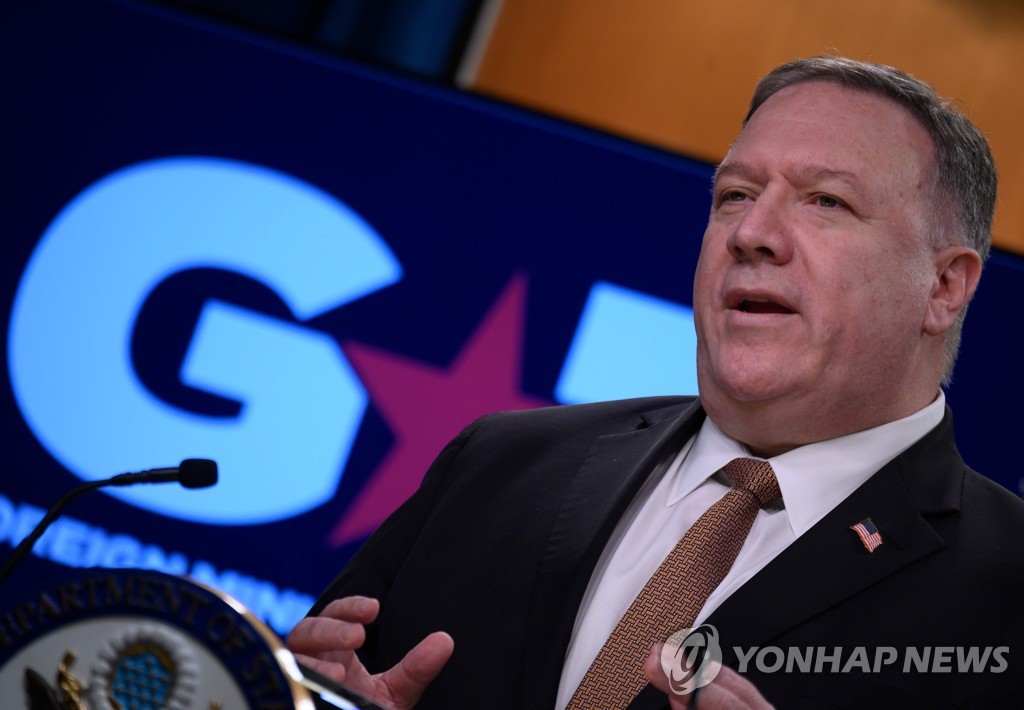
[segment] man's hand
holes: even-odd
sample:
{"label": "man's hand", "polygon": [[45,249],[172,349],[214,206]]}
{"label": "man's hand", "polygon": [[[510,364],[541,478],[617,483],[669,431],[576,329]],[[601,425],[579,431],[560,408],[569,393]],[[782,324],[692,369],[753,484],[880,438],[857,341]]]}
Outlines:
{"label": "man's hand", "polygon": [[426,637],[390,670],[374,675],[368,672],[354,652],[365,642],[365,626],[377,617],[380,607],[378,600],[365,597],[348,597],[332,601],[319,616],[306,618],[299,622],[287,638],[287,645],[300,663],[380,704],[399,710],[413,707],[427,686],[438,674],[452,654],[454,646],[452,638],[444,632],[436,632]]}
{"label": "man's hand", "polygon": [[[758,691],[755,686],[730,668],[722,666],[712,682],[698,691],[694,710],[771,710],[772,706]],[[671,710],[686,710],[689,706],[692,695],[678,695],[670,691],[668,679],[661,665],[661,643],[653,648],[644,665],[644,672],[650,682],[657,688],[668,695]]]}

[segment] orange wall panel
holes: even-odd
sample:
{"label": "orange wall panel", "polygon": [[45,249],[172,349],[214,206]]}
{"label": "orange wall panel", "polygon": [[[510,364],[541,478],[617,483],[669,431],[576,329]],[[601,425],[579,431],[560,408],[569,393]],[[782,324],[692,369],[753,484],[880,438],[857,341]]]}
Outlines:
{"label": "orange wall panel", "polygon": [[1000,171],[1001,187],[995,234],[996,245],[1024,254],[1024,188],[1024,93],[1019,76],[1024,65],[1024,4],[1011,0],[863,0],[853,3],[824,0],[735,0],[727,4],[680,0],[505,0],[472,86],[474,90],[669,149],[713,161],[721,159],[736,134],[756,79],[774,66],[797,57],[832,52],[894,65],[932,83],[943,95],[955,98],[990,138]]}

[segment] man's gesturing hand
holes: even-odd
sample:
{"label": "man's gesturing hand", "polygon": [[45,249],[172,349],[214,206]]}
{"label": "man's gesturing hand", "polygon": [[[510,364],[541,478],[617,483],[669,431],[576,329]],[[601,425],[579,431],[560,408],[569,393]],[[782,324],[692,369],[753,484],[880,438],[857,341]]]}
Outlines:
{"label": "man's gesturing hand", "polygon": [[287,645],[300,663],[362,694],[380,704],[400,710],[413,707],[429,683],[435,678],[452,654],[455,643],[447,633],[439,632],[427,636],[390,670],[374,675],[369,673],[354,652],[365,642],[365,625],[372,622],[379,612],[380,606],[377,600],[364,597],[347,597],[333,601],[316,617],[309,617],[299,622],[288,636]]}
{"label": "man's gesturing hand", "polygon": [[772,705],[762,696],[754,685],[730,668],[722,666],[712,682],[699,690],[694,708],[690,709],[690,701],[693,696],[677,695],[671,691],[669,683],[660,662],[662,643],[653,648],[644,664],[644,672],[650,682],[657,688],[668,695],[670,710],[772,710]]}

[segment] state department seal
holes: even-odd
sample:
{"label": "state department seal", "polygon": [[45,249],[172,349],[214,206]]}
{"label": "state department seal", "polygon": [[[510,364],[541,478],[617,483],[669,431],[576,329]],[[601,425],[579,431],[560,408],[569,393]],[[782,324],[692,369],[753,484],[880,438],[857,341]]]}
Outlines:
{"label": "state department seal", "polygon": [[76,575],[49,585],[15,605],[0,610],[0,707],[48,710],[168,710],[238,708],[277,710],[300,708],[311,710],[316,706],[296,662],[275,634],[234,599],[189,580],[151,570],[80,570]]}

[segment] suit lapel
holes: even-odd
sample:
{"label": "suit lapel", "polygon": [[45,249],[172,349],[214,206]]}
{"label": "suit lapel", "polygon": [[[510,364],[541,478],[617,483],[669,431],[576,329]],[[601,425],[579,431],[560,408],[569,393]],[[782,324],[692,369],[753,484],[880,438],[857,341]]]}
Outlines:
{"label": "suit lapel", "polygon": [[[723,664],[735,666],[738,659],[734,647],[746,648],[770,645],[773,638],[910,564],[942,546],[942,540],[927,523],[909,498],[897,475],[887,467],[883,469],[722,603],[705,622],[716,628],[721,645]],[[870,516],[882,534],[884,543],[870,554],[849,527]],[[666,696],[649,684],[630,706],[630,710],[653,710],[667,707]]]}
{"label": "suit lapel", "polygon": [[[965,466],[953,443],[952,417],[948,409],[941,424],[878,472],[718,607],[705,622],[717,628],[726,666],[737,661],[734,647],[765,646],[781,634],[943,547],[945,543],[928,521],[928,516],[958,510]],[[870,516],[883,536],[883,544],[870,554],[849,527]],[[629,710],[654,710],[668,707],[665,696],[649,684],[635,699]]]}
{"label": "suit lapel", "polygon": [[[762,645],[804,620],[833,606],[943,546],[943,541],[921,516],[892,472],[880,472],[788,548],[728,599],[709,617],[708,622],[718,628],[727,664],[735,660],[732,645]],[[883,536],[883,544],[870,554],[849,527],[870,516]],[[771,600],[769,614],[765,600]]]}
{"label": "suit lapel", "polygon": [[541,561],[531,602],[529,627],[546,639],[541,651],[525,661],[527,671],[523,697],[525,707],[551,707],[554,703],[565,654],[579,605],[595,565],[616,524],[651,471],[668,452],[679,447],[694,434],[705,416],[696,400],[680,413],[678,407],[672,408],[671,416],[656,411],[643,418],[643,427],[596,439],[563,500]]}
{"label": "suit lapel", "polygon": [[[822,612],[943,547],[945,543],[925,518],[929,514],[957,509],[964,465],[952,444],[952,425],[949,413],[935,430],[879,471],[724,602],[706,621],[718,629],[723,645],[724,663],[736,661],[733,646],[763,645],[812,616]],[[882,535],[883,544],[870,554],[850,527],[870,516]],[[770,614],[766,610],[766,600],[770,600]]]}

